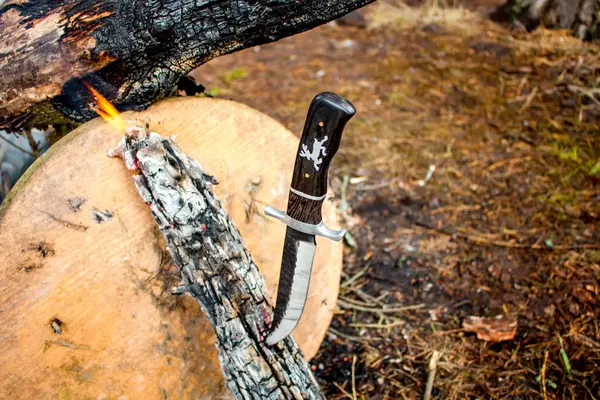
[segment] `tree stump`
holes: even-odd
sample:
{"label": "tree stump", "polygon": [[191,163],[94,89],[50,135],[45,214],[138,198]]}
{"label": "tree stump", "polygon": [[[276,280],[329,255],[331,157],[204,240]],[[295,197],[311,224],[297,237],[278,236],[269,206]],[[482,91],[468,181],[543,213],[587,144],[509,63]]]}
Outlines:
{"label": "tree stump", "polygon": [[[106,153],[123,135],[100,120],[94,120],[82,126],[49,150],[17,184],[0,210],[0,312],[2,319],[0,331],[0,392],[12,398],[118,398],[196,398],[224,393],[224,384],[217,358],[212,330],[192,298],[171,296],[169,289],[179,283],[180,276],[164,249],[164,241],[146,206],[135,190],[131,177],[120,161],[108,158]],[[261,209],[266,203],[285,208],[297,139],[271,118],[234,102],[198,98],[167,99],[140,114],[124,113],[124,118],[148,121],[151,129],[165,136],[175,134],[180,147],[220,181],[215,191],[234,220],[262,273],[273,297],[276,290],[285,227],[264,217]],[[323,240],[318,247],[312,284],[305,313],[293,335],[308,359],[315,354],[330,321],[337,297],[342,255],[341,246]],[[324,204],[324,218],[330,224],[336,224],[335,208],[330,201]]]}

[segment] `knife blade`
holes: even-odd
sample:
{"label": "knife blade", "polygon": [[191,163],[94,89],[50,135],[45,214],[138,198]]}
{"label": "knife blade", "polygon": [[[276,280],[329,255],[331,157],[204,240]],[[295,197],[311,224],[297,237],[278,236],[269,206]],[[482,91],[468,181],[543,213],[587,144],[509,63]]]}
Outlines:
{"label": "knife blade", "polygon": [[344,237],[345,230],[338,231],[327,228],[323,223],[321,209],[327,193],[328,168],[339,147],[344,127],[356,112],[354,106],[345,98],[330,92],[324,92],[317,95],[310,105],[302,136],[298,147],[286,213],[269,206],[265,206],[265,213],[287,224],[275,311],[271,332],[266,339],[267,345],[273,345],[288,336],[296,326],[303,312],[308,293],[312,268],[316,249],[316,235],[339,241]]}

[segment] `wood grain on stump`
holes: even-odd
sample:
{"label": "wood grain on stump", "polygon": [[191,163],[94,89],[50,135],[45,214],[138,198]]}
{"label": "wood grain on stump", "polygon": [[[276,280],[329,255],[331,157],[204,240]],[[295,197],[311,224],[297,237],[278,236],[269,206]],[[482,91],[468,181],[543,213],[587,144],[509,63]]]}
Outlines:
{"label": "wood grain on stump", "polygon": [[[217,358],[212,330],[192,298],[171,296],[168,290],[179,282],[179,273],[172,265],[165,251],[162,237],[147,208],[135,190],[131,176],[119,160],[108,158],[106,153],[123,135],[97,118],[79,128],[57,144],[36,163],[15,187],[0,212],[0,391],[9,398],[159,398],[196,398],[224,393],[224,385]],[[227,208],[265,278],[272,297],[276,291],[285,226],[264,217],[262,209],[266,203],[285,210],[297,139],[277,122],[254,110],[233,102],[200,98],[168,99],[141,113],[124,113],[126,119],[150,122],[151,129],[163,135],[175,135],[178,145],[220,181],[214,190]],[[343,250],[339,244],[319,239],[307,307],[294,336],[308,359],[316,354],[335,308]],[[325,222],[337,226],[334,204],[327,200],[323,208]]]}

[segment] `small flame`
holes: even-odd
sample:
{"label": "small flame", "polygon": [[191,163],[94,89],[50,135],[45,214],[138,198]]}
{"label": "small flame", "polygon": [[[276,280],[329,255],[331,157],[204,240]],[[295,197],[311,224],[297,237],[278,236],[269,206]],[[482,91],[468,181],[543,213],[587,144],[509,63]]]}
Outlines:
{"label": "small flame", "polygon": [[85,81],[83,81],[84,85],[88,88],[95,98],[96,104],[94,111],[113,127],[120,131],[124,131],[126,128],[126,124],[117,109],[104,97],[89,84]]}

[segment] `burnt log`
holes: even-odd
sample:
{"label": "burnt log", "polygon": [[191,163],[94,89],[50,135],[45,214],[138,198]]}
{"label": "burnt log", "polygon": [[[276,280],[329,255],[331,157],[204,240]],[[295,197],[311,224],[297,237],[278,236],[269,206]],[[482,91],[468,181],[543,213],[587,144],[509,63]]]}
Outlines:
{"label": "burnt log", "polygon": [[528,30],[532,30],[541,24],[549,28],[570,30],[577,38],[590,40],[600,38],[600,28],[597,14],[600,9],[600,0],[509,0],[493,14],[492,18],[500,21],[507,20]]}
{"label": "burnt log", "polygon": [[31,121],[46,121],[64,116],[77,121],[85,121],[97,116],[87,107],[91,97],[78,78],[86,80],[121,110],[145,108],[157,99],[174,94],[180,79],[191,70],[216,57],[253,46],[270,42],[305,31],[342,16],[374,0],[278,0],[266,1],[244,0],[155,0],[135,1],[113,0],[95,1],[73,0],[47,1],[8,0],[0,3],[0,124],[10,121],[23,121],[26,114]]}

